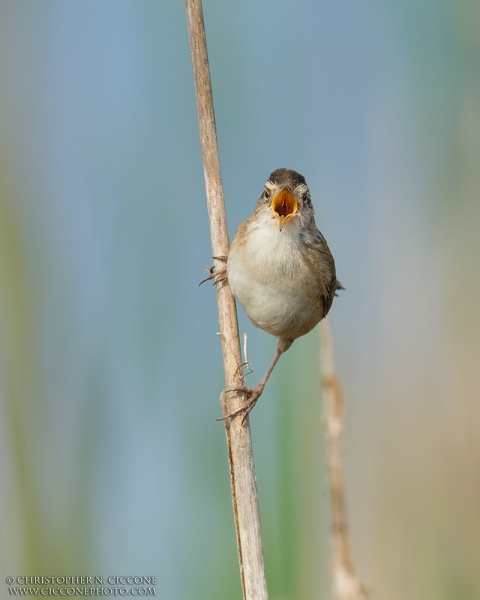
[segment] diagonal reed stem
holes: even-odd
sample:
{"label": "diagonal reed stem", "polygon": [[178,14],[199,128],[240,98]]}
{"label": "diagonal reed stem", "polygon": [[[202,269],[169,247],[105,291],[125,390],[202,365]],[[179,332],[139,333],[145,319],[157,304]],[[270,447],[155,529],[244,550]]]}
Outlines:
{"label": "diagonal reed stem", "polygon": [[321,366],[322,378],[325,400],[325,426],[327,437],[327,460],[330,479],[333,532],[333,586],[337,600],[364,600],[368,598],[368,593],[366,588],[359,579],[356,573],[350,547],[350,540],[346,494],[346,487],[341,448],[341,437],[343,429],[344,402],[341,382],[335,371],[335,365],[333,341],[328,319],[324,319],[320,324],[321,344]]}
{"label": "diagonal reed stem", "polygon": [[[249,420],[242,424],[243,416],[239,416],[225,421],[233,505],[241,580],[244,600],[267,600],[268,596],[265,575],[263,551]],[[228,232],[220,168],[212,94],[201,0],[186,0],[186,6],[203,161],[213,257],[227,256],[229,248]],[[216,286],[220,330],[226,389],[231,389],[242,385],[241,355],[235,301],[228,285],[224,283]],[[234,410],[243,402],[243,394],[236,392],[222,393],[221,400],[223,415]],[[225,265],[220,260],[214,258],[217,269]]]}

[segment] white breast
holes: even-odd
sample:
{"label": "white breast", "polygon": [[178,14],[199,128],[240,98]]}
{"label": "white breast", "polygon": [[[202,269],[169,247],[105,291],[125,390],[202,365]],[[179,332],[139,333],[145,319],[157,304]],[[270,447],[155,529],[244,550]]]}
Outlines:
{"label": "white breast", "polygon": [[[254,325],[276,336],[296,338],[310,330],[320,320],[319,303],[312,302],[312,296],[320,295],[320,282],[315,283],[306,261],[299,248],[300,240],[295,227],[280,231],[277,220],[250,223],[245,235],[239,237],[238,233],[234,238],[227,262],[228,280],[233,293]],[[312,285],[319,289],[311,289]]]}

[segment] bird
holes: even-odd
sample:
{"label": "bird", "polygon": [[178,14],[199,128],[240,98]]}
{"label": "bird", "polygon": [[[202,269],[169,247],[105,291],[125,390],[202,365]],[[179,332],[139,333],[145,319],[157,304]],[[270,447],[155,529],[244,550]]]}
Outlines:
{"label": "bird", "polygon": [[225,415],[222,420],[242,414],[243,422],[254,407],[281,355],[288,350],[295,340],[311,331],[328,314],[337,291],[343,288],[337,279],[334,259],[325,239],[316,226],[310,192],[304,176],[292,169],[280,168],[271,173],[250,217],[241,223],[234,237],[227,257],[216,257],[227,262],[224,268],[212,272],[206,280],[216,278],[216,283],[227,280],[235,299],[239,302],[253,325],[278,338],[276,352],[264,376],[255,388],[243,386],[228,391],[238,391],[246,393],[246,399],[241,406]]}

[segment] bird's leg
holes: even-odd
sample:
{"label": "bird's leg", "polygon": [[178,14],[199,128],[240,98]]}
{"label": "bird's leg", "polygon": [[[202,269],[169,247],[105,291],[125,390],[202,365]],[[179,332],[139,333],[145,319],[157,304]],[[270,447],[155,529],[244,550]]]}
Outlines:
{"label": "bird's leg", "polygon": [[254,388],[249,388],[245,386],[241,386],[231,389],[225,391],[228,392],[237,391],[247,393],[247,399],[241,406],[217,420],[223,420],[237,415],[243,413],[242,424],[244,423],[246,418],[254,407],[258,399],[261,395],[268,380],[282,353],[288,349],[293,341],[280,338],[278,343],[276,352],[264,376],[259,384]]}
{"label": "bird's leg", "polygon": [[[213,266],[208,269],[210,273],[210,275],[199,283],[199,286],[208,281],[212,279],[215,279],[214,284],[215,285],[222,282],[226,281],[227,277],[227,267],[225,266],[218,270],[216,270],[214,266]],[[222,262],[226,262],[228,257],[223,255],[221,256],[214,256],[213,258]],[[218,280],[214,278],[220,277]]]}

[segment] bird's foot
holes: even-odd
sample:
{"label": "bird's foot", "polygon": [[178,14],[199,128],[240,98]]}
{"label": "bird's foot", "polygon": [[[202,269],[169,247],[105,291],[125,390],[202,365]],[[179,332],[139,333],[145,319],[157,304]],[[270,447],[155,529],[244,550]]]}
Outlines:
{"label": "bird's foot", "polygon": [[245,386],[241,386],[231,389],[225,391],[228,392],[243,392],[248,396],[241,406],[220,418],[216,421],[222,421],[243,413],[242,424],[244,424],[247,417],[256,404],[263,391],[264,387],[262,383],[253,388],[249,388]]}
{"label": "bird's foot", "polygon": [[215,270],[215,267],[209,267],[210,275],[200,282],[199,286],[206,282],[215,278],[214,285],[221,283],[227,280],[227,268],[226,266],[218,270]]}
{"label": "bird's foot", "polygon": [[[223,282],[227,280],[227,268],[226,266],[218,270],[217,271],[213,265],[207,269],[210,273],[210,275],[199,283],[199,286],[206,282],[215,278],[214,285]],[[214,256],[213,258],[222,262],[226,262],[228,257],[223,255],[221,256]]]}

